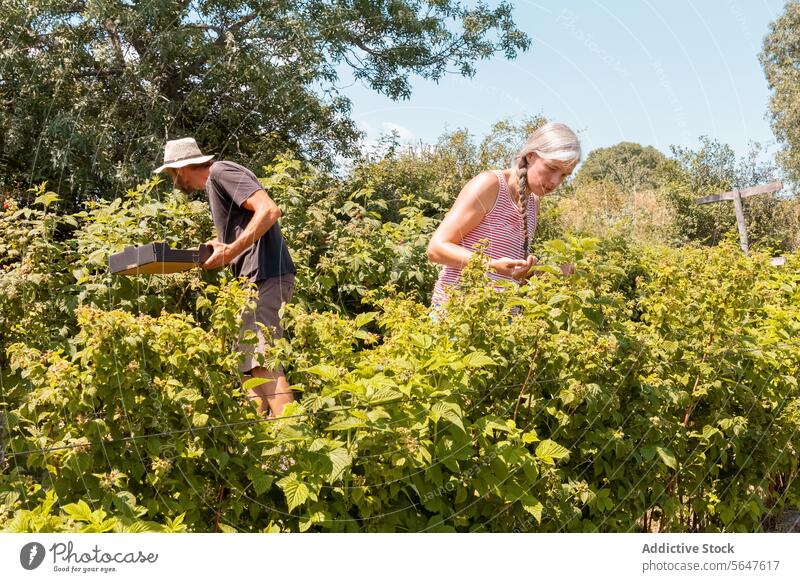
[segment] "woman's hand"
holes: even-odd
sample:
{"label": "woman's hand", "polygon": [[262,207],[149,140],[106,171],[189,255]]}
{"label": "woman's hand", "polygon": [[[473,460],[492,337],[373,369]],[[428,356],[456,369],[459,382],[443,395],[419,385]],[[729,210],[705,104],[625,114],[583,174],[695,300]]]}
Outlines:
{"label": "woman's hand", "polygon": [[532,255],[528,255],[525,267],[517,271],[517,273],[511,276],[517,280],[523,281],[528,279],[532,273],[532,268],[538,263],[538,259]]}
{"label": "woman's hand", "polygon": [[529,255],[527,260],[517,260],[505,257],[491,261],[489,265],[491,269],[500,274],[510,276],[516,280],[524,280],[528,275],[532,267],[536,264],[537,260],[533,255]]}

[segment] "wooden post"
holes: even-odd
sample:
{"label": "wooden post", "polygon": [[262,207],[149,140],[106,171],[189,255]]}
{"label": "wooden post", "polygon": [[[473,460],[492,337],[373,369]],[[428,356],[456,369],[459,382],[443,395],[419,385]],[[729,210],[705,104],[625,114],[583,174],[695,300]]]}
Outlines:
{"label": "wooden post", "polygon": [[739,234],[741,247],[746,257],[749,253],[749,245],[748,240],[741,196],[739,188],[733,190],[734,195],[733,199]]}
{"label": "wooden post", "polygon": [[3,439],[4,433],[4,414],[0,412],[0,470],[1,472],[4,466],[5,457],[4,438]]}
{"label": "wooden post", "polygon": [[697,204],[699,205],[724,201],[733,201],[734,205],[741,248],[746,256],[749,252],[749,243],[746,230],[746,225],[743,208],[742,199],[757,195],[776,192],[782,189],[783,185],[782,181],[777,180],[766,184],[759,185],[741,190],[737,188],[731,191],[716,195],[708,196],[697,200]]}

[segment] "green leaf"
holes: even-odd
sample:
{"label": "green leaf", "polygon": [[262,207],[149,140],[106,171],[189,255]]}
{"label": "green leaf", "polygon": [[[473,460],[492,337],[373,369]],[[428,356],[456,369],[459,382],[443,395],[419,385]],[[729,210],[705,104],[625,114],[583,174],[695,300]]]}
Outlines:
{"label": "green leaf", "polygon": [[257,495],[259,495],[265,492],[271,488],[274,478],[271,476],[266,474],[258,467],[255,466],[248,469],[246,473],[247,476],[253,485],[254,490]]}
{"label": "green leaf", "polygon": [[703,432],[702,435],[704,439],[709,440],[715,435],[721,432],[717,429],[709,425],[705,425],[703,428]]}
{"label": "green leaf", "polygon": [[62,511],[68,515],[71,518],[77,521],[88,522],[93,522],[92,510],[85,501],[81,500],[76,503],[69,504],[62,506]]}
{"label": "green leaf", "polygon": [[430,414],[431,419],[435,422],[437,422],[441,419],[447,420],[464,431],[464,427],[462,419],[462,412],[459,406],[453,403],[447,402],[437,402],[431,407]]}
{"label": "green leaf", "polygon": [[549,305],[557,305],[564,302],[568,301],[572,298],[568,295],[562,294],[557,294],[550,298],[550,300],[546,303]]}
{"label": "green leaf", "polygon": [[547,273],[555,275],[563,275],[563,274],[560,268],[551,265],[547,265],[541,264],[543,265],[537,265],[532,268],[531,273],[541,272],[543,273]]}
{"label": "green leaf", "polygon": [[186,526],[184,525],[185,513],[181,513],[173,519],[170,518],[166,518],[165,529],[170,532],[181,532],[186,530]]}
{"label": "green leaf", "polygon": [[678,466],[677,461],[673,453],[668,449],[664,447],[657,446],[655,449],[662,461],[670,468],[677,470]]}
{"label": "green leaf", "polygon": [[124,533],[150,533],[163,532],[165,527],[157,523],[149,521],[136,521],[124,528]]}
{"label": "green leaf", "polygon": [[596,270],[601,273],[608,273],[623,276],[626,274],[624,270],[617,266],[605,264],[600,264],[596,266]]}
{"label": "green leaf", "polygon": [[491,358],[481,351],[468,353],[462,360],[463,364],[468,367],[477,368],[494,365],[496,363]]}
{"label": "green leaf", "polygon": [[373,392],[368,392],[364,400],[366,402],[373,405],[380,403],[384,403],[400,399],[403,397],[402,393],[387,387],[382,387]]}
{"label": "green leaf", "polygon": [[543,508],[543,504],[535,498],[531,496],[525,495],[522,501],[523,509],[530,514],[535,518],[538,524],[541,524]]}
{"label": "green leaf", "polygon": [[553,252],[560,253],[566,253],[567,249],[567,245],[563,240],[559,239],[553,239],[545,243],[545,247],[549,250]]}
{"label": "green leaf", "polygon": [[433,338],[428,335],[424,335],[416,333],[411,333],[409,337],[414,345],[421,348],[426,349],[430,349],[433,344]]}
{"label": "green leaf", "polygon": [[351,416],[341,421],[335,422],[328,426],[325,430],[330,431],[350,430],[350,429],[363,427],[367,424],[362,420]]}
{"label": "green leaf", "polygon": [[298,480],[295,475],[290,475],[276,482],[283,491],[287,502],[289,512],[290,512],[307,501],[309,497],[309,490],[306,484]]}
{"label": "green leaf", "polygon": [[549,464],[553,465],[555,460],[566,459],[570,454],[568,449],[549,439],[543,441],[536,447],[536,457],[543,462]]}
{"label": "green leaf", "polygon": [[252,377],[244,382],[242,386],[245,391],[248,392],[264,384],[272,381],[272,380],[265,378],[256,377]]}
{"label": "green leaf", "polygon": [[329,481],[333,482],[340,478],[344,472],[352,463],[352,458],[344,447],[340,447],[331,451],[328,456],[332,464],[333,468],[329,476]]}
{"label": "green leaf", "polygon": [[309,515],[304,517],[299,520],[299,530],[301,533],[307,531],[315,524],[323,522],[326,518],[326,514],[322,511],[317,511]]}
{"label": "green leaf", "polygon": [[48,192],[37,197],[34,201],[35,204],[42,204],[46,209],[51,204],[60,200],[60,197],[56,193]]}
{"label": "green leaf", "polygon": [[209,418],[208,414],[194,412],[193,416],[192,423],[194,427],[204,427],[207,425]]}
{"label": "green leaf", "polygon": [[78,228],[79,224],[76,218],[72,215],[66,215],[61,217],[62,221],[66,224],[73,227],[74,228]]}
{"label": "green leaf", "polygon": [[336,367],[328,365],[322,364],[318,364],[314,366],[306,369],[303,371],[313,374],[322,378],[329,381],[332,381],[339,377],[339,371]]}
{"label": "green leaf", "polygon": [[375,312],[368,312],[362,313],[357,315],[354,321],[356,326],[360,328],[361,327],[374,320],[378,314]]}

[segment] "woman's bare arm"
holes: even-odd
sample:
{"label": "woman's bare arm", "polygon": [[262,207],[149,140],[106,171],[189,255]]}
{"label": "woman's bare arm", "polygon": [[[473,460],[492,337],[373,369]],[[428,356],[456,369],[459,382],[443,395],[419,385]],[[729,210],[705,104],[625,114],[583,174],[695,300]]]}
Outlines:
{"label": "woman's bare arm", "polygon": [[[463,268],[474,253],[459,244],[466,234],[475,229],[484,217],[493,207],[499,192],[499,184],[496,176],[490,172],[483,172],[470,180],[462,189],[452,207],[434,233],[427,248],[428,259],[433,262],[456,268]],[[516,260],[508,258],[501,258],[491,262],[490,266],[497,272],[513,276],[520,268],[528,265],[529,261]]]}

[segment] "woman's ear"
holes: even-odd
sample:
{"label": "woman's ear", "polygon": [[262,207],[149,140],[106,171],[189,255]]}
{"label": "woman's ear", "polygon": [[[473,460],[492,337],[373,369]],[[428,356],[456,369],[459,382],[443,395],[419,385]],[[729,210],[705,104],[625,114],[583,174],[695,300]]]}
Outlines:
{"label": "woman's ear", "polygon": [[526,160],[528,164],[529,165],[533,164],[535,160],[538,156],[535,152],[530,152],[526,154]]}

